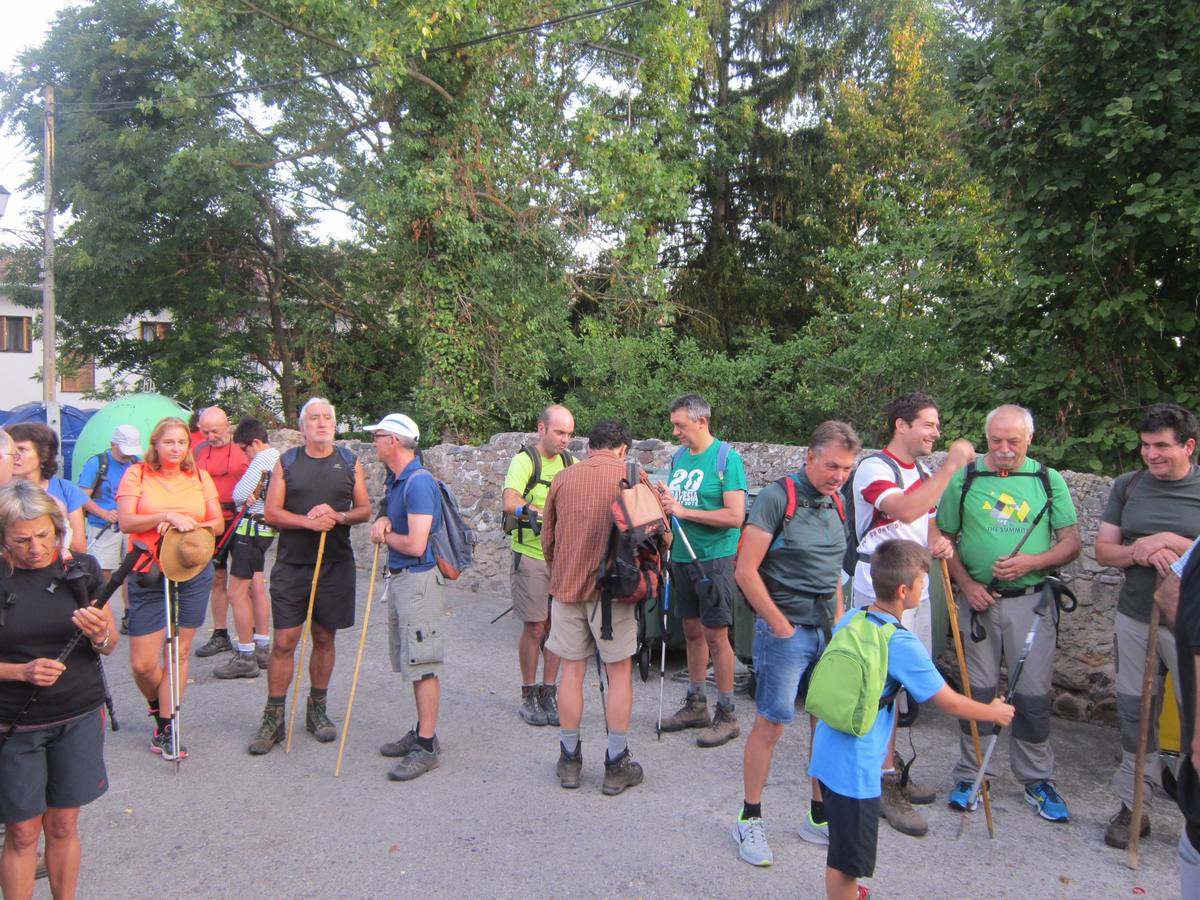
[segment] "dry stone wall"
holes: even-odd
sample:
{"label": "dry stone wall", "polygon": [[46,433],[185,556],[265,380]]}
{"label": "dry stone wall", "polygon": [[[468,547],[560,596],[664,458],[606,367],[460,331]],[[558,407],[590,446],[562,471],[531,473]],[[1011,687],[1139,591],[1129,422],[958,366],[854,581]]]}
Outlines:
{"label": "dry stone wall", "polygon": [[[1121,572],[1098,565],[1094,556],[1094,540],[1112,479],[1063,471],[1077,509],[1084,549],[1081,557],[1063,572],[1079,599],[1078,611],[1062,617],[1055,671],[1055,713],[1066,718],[1114,723],[1116,716],[1112,651],[1112,630]],[[533,434],[501,433],[478,447],[443,444],[422,450],[426,466],[451,486],[468,518],[480,532],[475,565],[465,573],[459,585],[472,591],[507,596],[510,560],[509,541],[500,528],[501,492],[509,462],[522,446],[534,442]],[[806,449],[802,447],[754,442],[733,444],[742,457],[752,490],[802,466]],[[385,472],[370,443],[349,440],[346,445],[361,456],[373,504],[380,502]],[[631,453],[644,468],[666,467],[676,446],[657,440],[636,441]],[[356,526],[353,538],[359,565],[368,566],[372,554],[367,526]],[[276,447],[299,442],[295,431],[280,431],[272,435]],[[586,452],[586,441],[577,438],[570,447],[576,454]],[[936,468],[945,456],[937,453],[925,462]]]}

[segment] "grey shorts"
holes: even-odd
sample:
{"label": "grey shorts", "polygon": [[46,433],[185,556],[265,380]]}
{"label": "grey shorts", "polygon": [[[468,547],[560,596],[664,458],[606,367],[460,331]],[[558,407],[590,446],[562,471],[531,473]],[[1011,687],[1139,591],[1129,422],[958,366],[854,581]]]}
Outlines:
{"label": "grey shorts", "polygon": [[545,647],[563,659],[575,661],[588,659],[598,646],[602,662],[614,664],[630,657],[637,651],[637,630],[636,609],[634,605],[618,603],[612,605],[613,640],[600,639],[601,621],[600,600],[567,604],[556,599],[552,602],[551,629]]}
{"label": "grey shorts", "polygon": [[49,808],[69,809],[86,805],[106,793],[108,782],[103,755],[105,720],[99,708],[62,724],[30,731],[15,732],[0,750],[0,819],[6,824],[20,822],[40,816]]}
{"label": "grey shorts", "polygon": [[444,614],[444,592],[439,572],[435,567],[423,572],[399,572],[388,577],[386,596],[388,615],[389,654],[393,671],[401,674],[405,681],[414,682],[439,674],[444,658],[444,644],[441,631]]}
{"label": "grey shorts", "polygon": [[715,628],[733,625],[734,601],[739,594],[734,576],[735,556],[729,556],[701,562],[672,562],[670,566],[672,580],[670,602],[681,619],[699,618],[703,626]]}
{"label": "grey shorts", "polygon": [[544,622],[550,617],[549,575],[548,568],[545,562],[514,551],[510,585],[513,611],[522,622]]}
{"label": "grey shorts", "polygon": [[88,553],[96,559],[102,570],[111,572],[119,568],[126,549],[126,537],[116,524],[111,525],[105,532],[102,526],[96,526],[88,522],[86,526],[86,536],[88,544]]}

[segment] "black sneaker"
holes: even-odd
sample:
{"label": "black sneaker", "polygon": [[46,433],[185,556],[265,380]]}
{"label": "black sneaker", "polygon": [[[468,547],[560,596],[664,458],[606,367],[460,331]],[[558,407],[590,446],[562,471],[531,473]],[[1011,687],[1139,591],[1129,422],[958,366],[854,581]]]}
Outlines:
{"label": "black sneaker", "polygon": [[169,761],[181,760],[187,758],[188,752],[181,742],[176,750],[172,724],[169,722],[160,729],[156,729],[150,744],[151,751],[161,755],[162,759]]}
{"label": "black sneaker", "polygon": [[[402,758],[416,746],[418,734],[416,726],[398,740],[386,743],[380,747],[379,751],[382,756],[390,758]],[[435,734],[435,749],[437,745],[437,739]]]}
{"label": "black sneaker", "polygon": [[205,658],[231,651],[234,649],[230,639],[228,633],[223,631],[214,631],[207,642],[196,650],[194,655],[200,658]]}

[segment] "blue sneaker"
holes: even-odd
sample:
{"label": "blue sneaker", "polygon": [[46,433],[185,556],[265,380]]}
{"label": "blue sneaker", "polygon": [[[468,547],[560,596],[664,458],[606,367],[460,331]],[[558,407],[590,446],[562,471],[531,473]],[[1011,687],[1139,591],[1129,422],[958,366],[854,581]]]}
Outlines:
{"label": "blue sneaker", "polygon": [[1040,816],[1048,821],[1057,822],[1070,822],[1070,814],[1064,799],[1060,796],[1053,785],[1047,781],[1042,781],[1026,787],[1024,794],[1026,801],[1037,809]]}
{"label": "blue sneaker", "polygon": [[948,804],[950,808],[960,812],[973,811],[978,807],[981,791],[971,798],[972,782],[958,781],[948,797]]}

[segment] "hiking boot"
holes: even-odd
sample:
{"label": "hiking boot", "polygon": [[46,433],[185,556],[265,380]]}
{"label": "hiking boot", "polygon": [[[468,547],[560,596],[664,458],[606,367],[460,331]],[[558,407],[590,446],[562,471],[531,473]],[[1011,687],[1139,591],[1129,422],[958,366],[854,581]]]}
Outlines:
{"label": "hiking boot", "polygon": [[732,740],[740,735],[740,727],[732,709],[728,709],[718,704],[715,709],[711,725],[703,730],[697,735],[696,742],[698,746],[706,748],[719,746]]}
{"label": "hiking boot", "polygon": [[[901,790],[910,803],[914,805],[929,805],[936,801],[936,790],[933,786],[917,783],[911,779],[911,769],[909,769],[909,780],[901,786]],[[893,758],[893,766],[898,774],[902,774],[906,768],[899,755],[895,754]]]}
{"label": "hiking boot", "polygon": [[427,751],[419,745],[415,745],[388,774],[388,779],[395,781],[406,781],[414,779],[440,765],[440,748],[436,742],[435,736],[434,752]]}
{"label": "hiking boot", "polygon": [[259,667],[254,657],[254,651],[238,651],[225,663],[214,668],[213,673],[216,678],[223,679],[246,678],[257,678],[259,674]]}
{"label": "hiking boot", "polygon": [[309,695],[306,708],[306,729],[313,734],[318,742],[331,742],[337,738],[337,730],[335,725],[328,717],[326,711],[326,702],[322,700],[318,701]]}
{"label": "hiking boot", "polygon": [[1035,807],[1042,818],[1052,822],[1069,822],[1071,817],[1066,802],[1058,793],[1053,784],[1047,781],[1042,781],[1025,788],[1024,795],[1027,803]]}
{"label": "hiking boot", "polygon": [[[1105,844],[1111,847],[1124,850],[1128,848],[1132,819],[1132,809],[1122,804],[1119,812],[1111,818],[1105,832],[1104,837]],[[1140,837],[1145,838],[1150,834],[1150,821],[1148,815],[1143,814],[1141,820]]]}
{"label": "hiking boot", "polygon": [[187,758],[188,753],[185,747],[180,743],[177,753],[174,745],[174,741],[172,725],[169,721],[161,729],[157,729],[152,737],[150,745],[151,751],[161,755],[162,759],[169,761],[181,760]]}
{"label": "hiking boot", "polygon": [[561,788],[574,789],[580,787],[582,765],[581,744],[577,745],[575,754],[568,754],[560,741],[560,756],[556,766],[556,774],[559,779]]}
{"label": "hiking boot", "polygon": [[520,717],[528,724],[534,726],[545,726],[549,724],[548,718],[540,703],[540,696],[538,688],[523,688],[523,700],[519,712]]}
{"label": "hiking boot", "polygon": [[128,609],[123,614],[121,619],[119,629],[121,635],[128,635],[129,616]]}
{"label": "hiking boot", "polygon": [[696,695],[689,694],[678,711],[663,720],[661,728],[662,732],[676,732],[691,728],[707,728],[711,724],[705,699]]}
{"label": "hiking boot", "polygon": [[195,650],[195,656],[202,658],[206,658],[226,652],[230,652],[234,649],[227,632],[218,631],[214,631],[207,642]]}
{"label": "hiking boot", "polygon": [[269,705],[265,708],[260,726],[248,748],[250,755],[263,755],[269,753],[275,744],[281,743],[285,739],[286,733],[283,721],[283,706],[278,707]]}
{"label": "hiking boot", "polygon": [[904,834],[917,837],[924,836],[928,830],[928,825],[923,816],[915,810],[911,804],[904,796],[899,786],[899,776],[894,774],[882,776],[881,814],[892,827]]}
{"label": "hiking boot", "polygon": [[548,724],[556,727],[560,725],[559,713],[557,702],[557,686],[553,684],[544,684],[541,686],[539,699],[542,710],[546,713]]}
{"label": "hiking boot", "polygon": [[972,782],[958,781],[948,796],[948,804],[951,809],[961,812],[972,811],[978,808],[982,789],[972,797],[971,792],[973,786]]}
{"label": "hiking boot", "polygon": [[254,658],[259,669],[264,670],[268,668],[271,652],[270,644],[256,642],[254,652]]}
{"label": "hiking boot", "polygon": [[605,775],[602,788],[603,794],[610,796],[616,795],[628,788],[640,784],[643,780],[643,771],[642,766],[631,758],[628,747],[627,746],[615,760],[605,760]]}
{"label": "hiking boot", "polygon": [[753,817],[744,821],[739,814],[739,818],[735,821],[732,831],[732,835],[739,848],[739,857],[749,864],[761,867],[766,867],[772,865],[773,855],[765,837],[765,826],[762,817]]}
{"label": "hiking boot", "polygon": [[[390,758],[401,758],[408,754],[417,744],[418,731],[414,726],[399,740],[386,743],[380,747],[379,751],[382,756]],[[440,747],[435,734],[435,751],[440,752]]]}
{"label": "hiking boot", "polygon": [[48,868],[45,861],[44,853],[39,853],[37,859],[35,871],[35,880],[38,880],[48,878]]}
{"label": "hiking boot", "polygon": [[820,845],[829,845],[829,831],[828,822],[816,823],[813,819],[810,809],[802,820],[798,835],[805,841]]}

